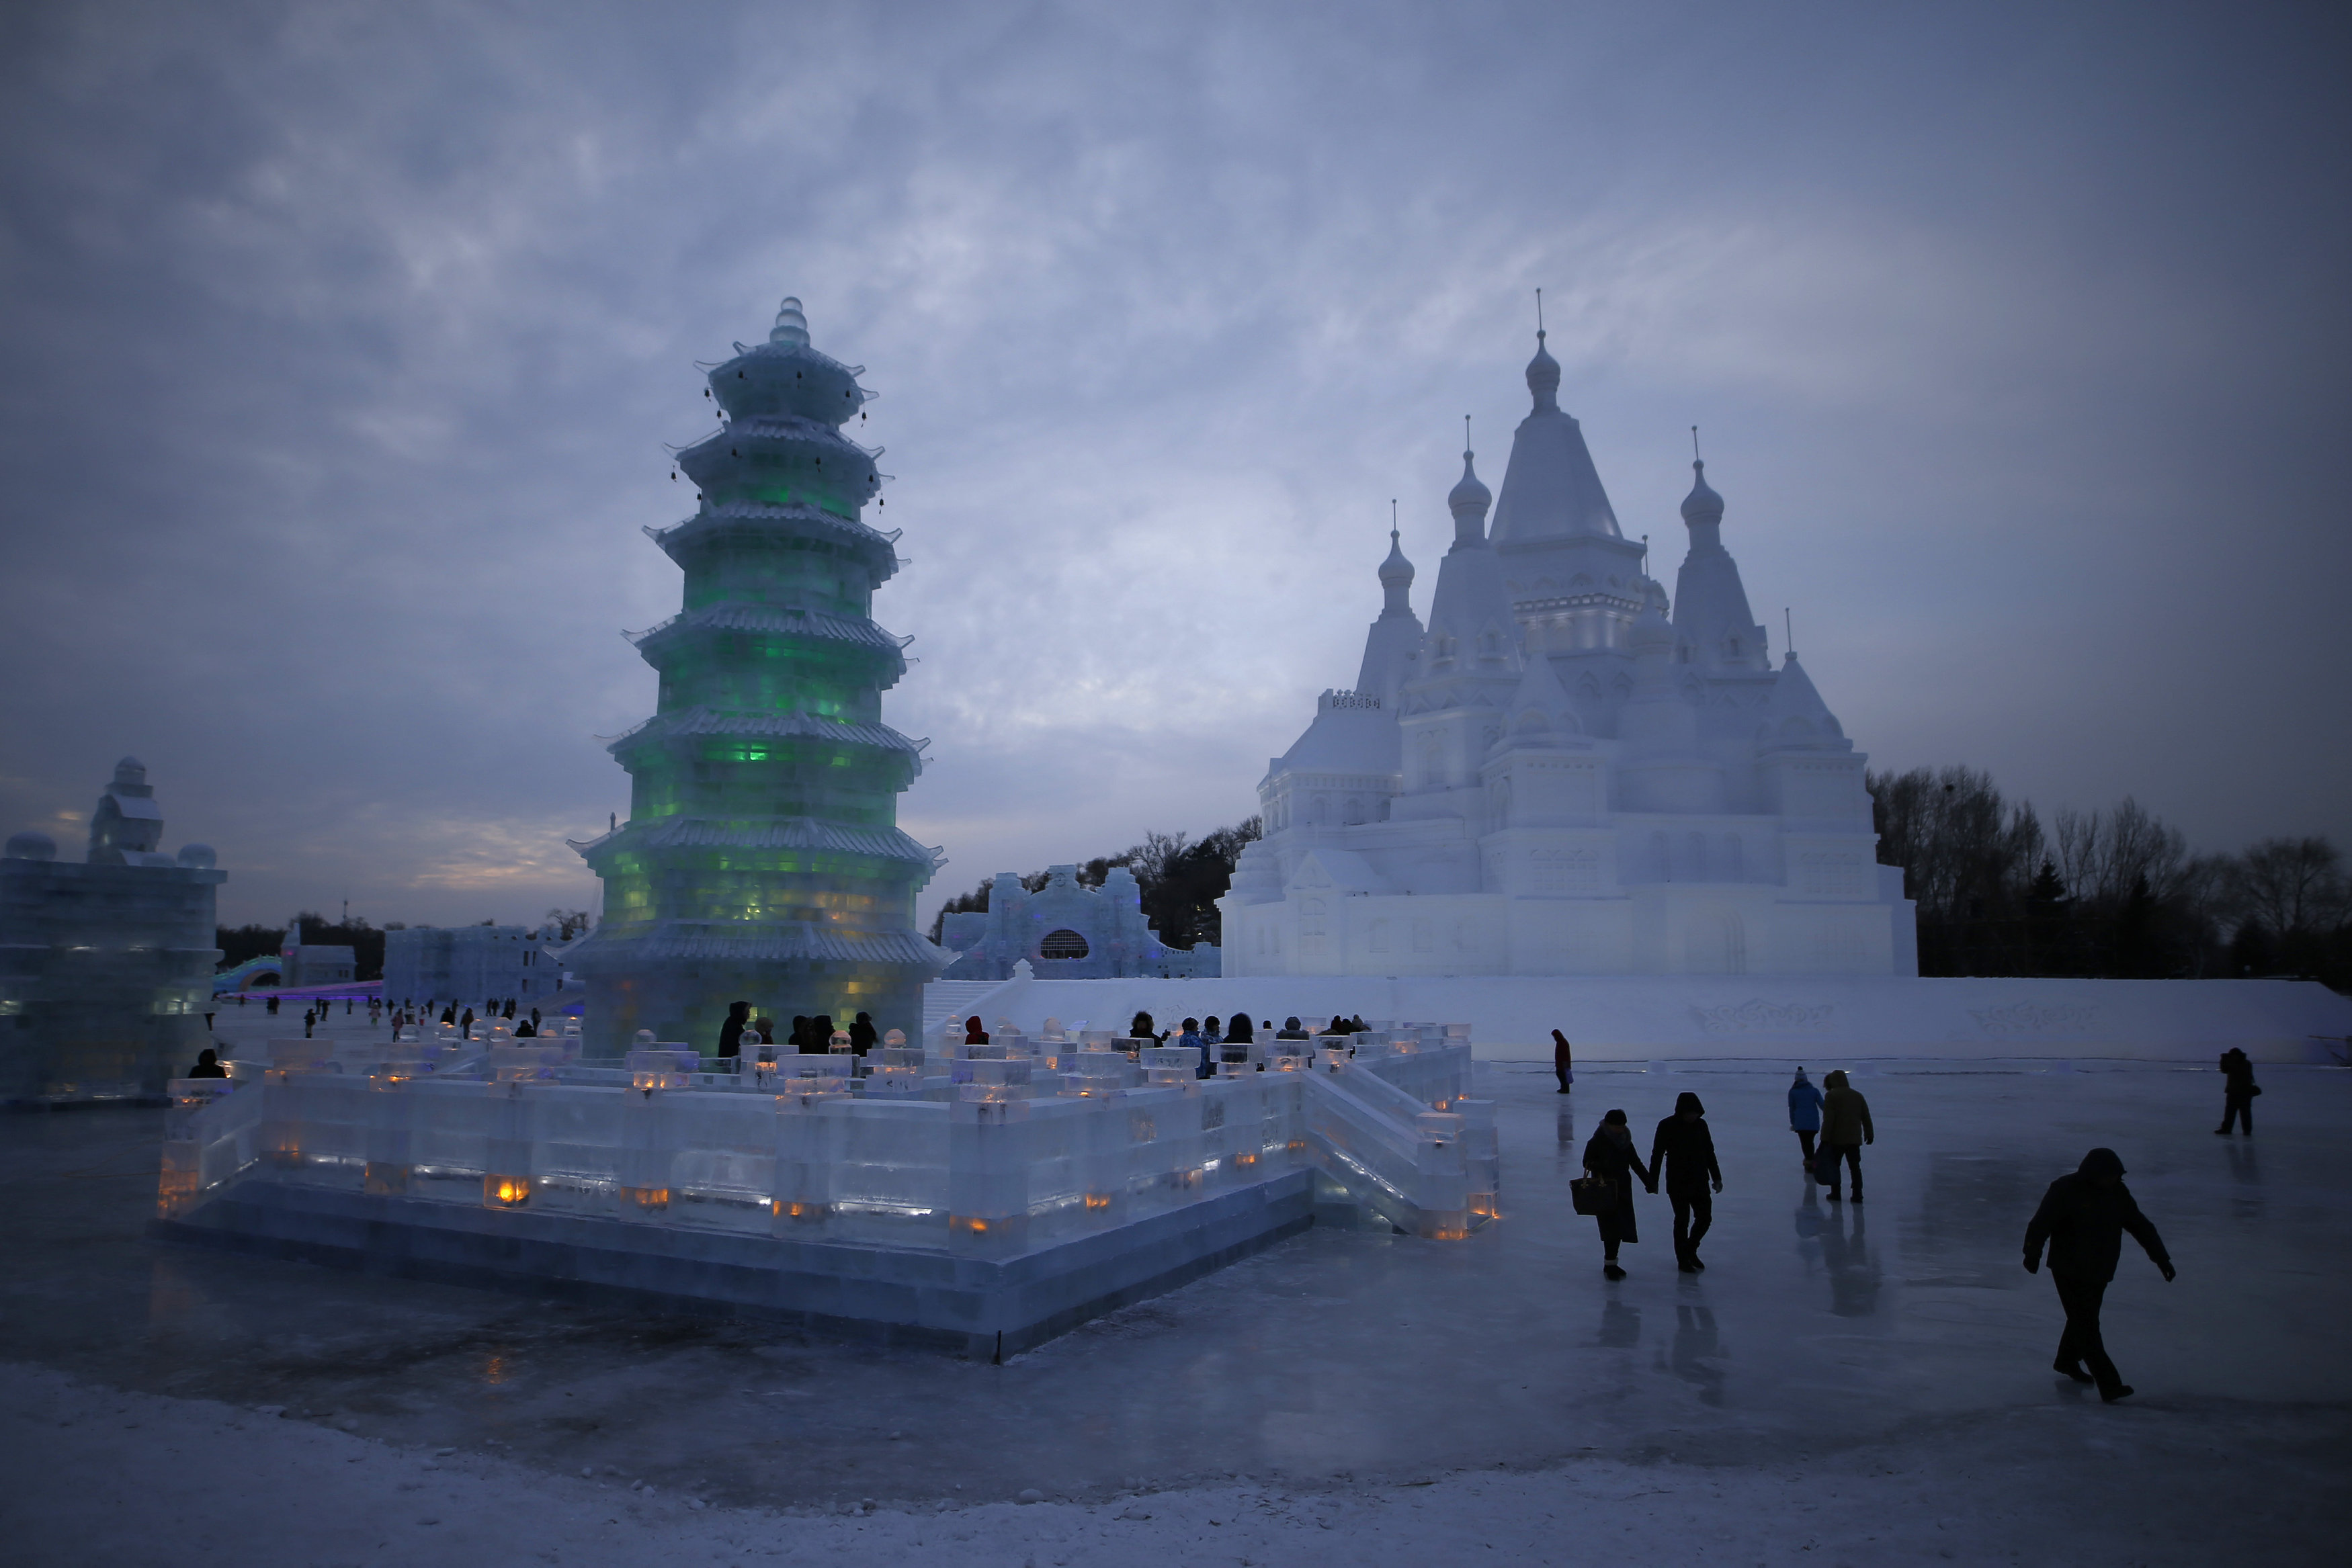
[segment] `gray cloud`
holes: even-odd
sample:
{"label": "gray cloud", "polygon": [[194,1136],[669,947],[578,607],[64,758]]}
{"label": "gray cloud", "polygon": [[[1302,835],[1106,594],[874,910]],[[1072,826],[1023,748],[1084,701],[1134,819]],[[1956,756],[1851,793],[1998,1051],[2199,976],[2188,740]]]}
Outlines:
{"label": "gray cloud", "polygon": [[1965,759],[2047,807],[2136,794],[2213,849],[2278,831],[2352,831],[2337,606],[2351,561],[2329,462],[2347,418],[2344,26],[2319,10],[1997,9],[1473,6],[365,7],[20,7],[0,23],[0,819],[53,822],[86,810],[118,754],[150,762],[178,841],[218,845],[236,919],[349,897],[376,920],[521,917],[593,889],[562,844],[625,806],[625,778],[595,743],[651,710],[653,677],[617,636],[676,609],[676,572],[637,532],[687,509],[661,449],[709,422],[692,364],[762,333],[778,295],[802,295],[820,346],[868,366],[894,526],[913,562],[876,608],[922,659],[886,710],[935,755],[902,817],[953,859],[935,890],[1246,814],[1258,771],[1353,667],[1393,496],[1427,595],[1465,412],[1491,484],[1521,412],[1531,289],[1543,286],[1566,384],[1625,524],[1677,560],[1687,425],[1699,423],[1755,603],[1796,608],[1798,647],[1850,731],[1885,766]]}

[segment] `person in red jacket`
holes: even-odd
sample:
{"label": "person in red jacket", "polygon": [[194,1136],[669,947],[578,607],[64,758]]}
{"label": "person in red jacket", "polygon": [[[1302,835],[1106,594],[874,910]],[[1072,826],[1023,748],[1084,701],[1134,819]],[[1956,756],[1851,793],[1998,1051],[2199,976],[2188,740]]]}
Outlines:
{"label": "person in red jacket", "polygon": [[2075,1172],[2051,1183],[2024,1238],[2024,1268],[2036,1273],[2047,1243],[2051,1273],[2066,1318],[2053,1368],[2076,1382],[2096,1382],[2103,1401],[2112,1403],[2132,1395],[2105,1351],[2099,1321],[2104,1293],[2119,1262],[2122,1233],[2129,1231],[2169,1283],[2177,1272],[2155,1228],[2142,1214],[2122,1180],[2126,1168],[2114,1151],[2102,1147],[2090,1150]]}

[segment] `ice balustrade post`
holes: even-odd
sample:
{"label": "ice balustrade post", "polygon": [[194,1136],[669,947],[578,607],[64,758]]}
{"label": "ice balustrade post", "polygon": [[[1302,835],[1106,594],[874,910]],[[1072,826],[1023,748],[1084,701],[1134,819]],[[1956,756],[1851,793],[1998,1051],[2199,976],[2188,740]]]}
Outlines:
{"label": "ice balustrade post", "polygon": [[235,1086],[226,1079],[171,1080],[167,1087],[172,1104],[166,1113],[164,1137],[161,1150],[157,1214],[160,1218],[172,1218],[191,1209],[200,1199],[204,1189],[205,1119],[203,1113],[230,1092]]}
{"label": "ice balustrade post", "polygon": [[698,1052],[686,1045],[656,1045],[629,1050],[624,1061],[632,1080],[624,1103],[618,1183],[622,1218],[631,1220],[658,1220],[666,1218],[670,1205],[672,1167],[677,1151],[677,1139],[667,1099],[670,1092],[686,1088],[699,1060]]}
{"label": "ice balustrade post", "polygon": [[960,1098],[950,1106],[948,1178],[950,1246],[954,1252],[977,1256],[1002,1256],[1024,1250],[1027,1243],[1029,1199],[1030,1101]]}

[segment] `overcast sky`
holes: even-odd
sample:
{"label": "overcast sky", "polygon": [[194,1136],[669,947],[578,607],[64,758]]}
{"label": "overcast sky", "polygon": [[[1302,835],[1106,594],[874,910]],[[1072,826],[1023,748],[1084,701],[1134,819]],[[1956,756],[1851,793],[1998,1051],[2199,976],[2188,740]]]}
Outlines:
{"label": "overcast sky", "polygon": [[1793,606],[1798,651],[1874,767],[1972,763],[2044,810],[2136,796],[2212,851],[2288,831],[2352,840],[2347,468],[2352,36],[2338,7],[1304,5],[10,5],[0,20],[0,827],[45,826],[78,857],[89,810],[121,754],[146,760],[177,843],[216,845],[232,923],[340,904],[381,922],[520,920],[595,898],[566,844],[626,810],[626,779],[599,744],[652,711],[655,677],[619,635],[676,612],[678,573],[640,533],[691,508],[663,449],[709,426],[695,365],[763,337],[781,295],[803,298],[817,347],[866,368],[888,504],[909,567],[878,594],[875,613],[921,661],[884,701],[887,722],[933,744],[900,821],[950,858],[922,908],[985,877],[1239,820],[1324,687],[1351,683],[1395,497],[1424,611],[1466,413],[1490,486],[1521,414],[1538,286],[1564,384],[1627,532],[1652,534],[1670,583],[1694,423],[1759,619]]}

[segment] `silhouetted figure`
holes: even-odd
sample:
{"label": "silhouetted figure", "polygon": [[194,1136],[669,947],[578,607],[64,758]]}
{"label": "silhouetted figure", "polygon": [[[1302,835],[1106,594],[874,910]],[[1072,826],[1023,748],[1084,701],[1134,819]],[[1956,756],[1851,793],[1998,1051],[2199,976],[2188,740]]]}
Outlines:
{"label": "silhouetted figure", "polygon": [[534,1024],[529,1018],[525,1017],[518,1020],[513,1035],[515,1039],[535,1038],[538,1031]]}
{"label": "silhouetted figure", "polygon": [[[443,1024],[457,1025],[457,1019],[454,1003],[445,1007],[438,1020]],[[468,1011],[468,1021],[470,1021],[470,1011]]]}
{"label": "silhouetted figure", "polygon": [[1866,1098],[1851,1088],[1846,1071],[1838,1069],[1827,1074],[1824,1081],[1827,1092],[1823,1097],[1822,1140],[1825,1147],[1822,1157],[1827,1166],[1828,1199],[1839,1201],[1839,1166],[1842,1162],[1851,1173],[1851,1196],[1853,1202],[1864,1201],[1860,1149],[1875,1139]]}
{"label": "silhouetted figure", "polygon": [[1299,1018],[1294,1016],[1286,1017],[1284,1028],[1276,1032],[1276,1038],[1286,1040],[1303,1040],[1310,1038],[1307,1031],[1302,1027]]}
{"label": "silhouetted figure", "polygon": [[468,1006],[458,1021],[462,1038],[470,1040],[470,1028],[475,1019],[474,1011]]}
{"label": "silhouetted figure", "polygon": [[772,1044],[774,1040],[774,1025],[772,1019],[763,1015],[752,1019],[746,1029],[740,1043]]}
{"label": "silhouetted figure", "polygon": [[817,1015],[811,1019],[809,1031],[813,1051],[819,1052],[829,1052],[833,1048],[833,1036],[835,1030],[830,1015]]}
{"label": "silhouetted figure", "polygon": [[2222,1124],[2214,1130],[2218,1135],[2227,1135],[2235,1124],[2240,1126],[2243,1135],[2252,1136],[2252,1100],[2262,1092],[2254,1081],[2252,1063],[2242,1049],[2233,1047],[2220,1058],[2219,1066],[2225,1078],[2225,1111]]}
{"label": "silhouetted figure", "polygon": [[857,1013],[849,1029],[853,1054],[862,1058],[869,1052],[878,1040],[877,1031],[868,1013],[861,1010]]}
{"label": "silhouetted figure", "polygon": [[1572,1078],[1572,1052],[1570,1041],[1559,1030],[1554,1029],[1551,1032],[1554,1044],[1554,1071],[1559,1083],[1558,1092],[1563,1094],[1571,1092]]}
{"label": "silhouetted figure", "polygon": [[1329,1026],[1320,1032],[1327,1037],[1345,1037],[1352,1032],[1346,1020],[1336,1015],[1330,1019]]}
{"label": "silhouetted figure", "polygon": [[1616,1202],[1595,1216],[1604,1250],[1604,1276],[1612,1281],[1626,1278],[1618,1261],[1621,1244],[1639,1242],[1633,1197],[1633,1180],[1637,1175],[1647,1191],[1656,1192],[1655,1172],[1643,1168],[1622,1109],[1612,1109],[1604,1114],[1601,1126],[1584,1148],[1583,1165],[1586,1174],[1611,1182]]}
{"label": "silhouetted figure", "polygon": [[2024,1268],[2038,1272],[2045,1241],[2049,1248],[2050,1271],[2065,1314],[2065,1325],[2053,1368],[2078,1382],[2096,1382],[2102,1399],[2110,1403],[2131,1395],[2105,1351],[2099,1321],[2104,1293],[2119,1262],[2122,1234],[2128,1229],[2169,1283],[2177,1274],[2155,1227],[2143,1216],[2123,1182],[2125,1167],[2114,1151],[2102,1147],[2089,1150],[2076,1171],[2052,1183],[2028,1228],[2024,1241]]}
{"label": "silhouetted figure", "polygon": [[266,1010],[268,1015],[275,1016],[278,1013],[280,998],[274,995],[267,998]]}
{"label": "silhouetted figure", "polygon": [[808,1041],[810,1020],[806,1015],[793,1015],[787,1040],[796,1052],[809,1052],[813,1050]]}
{"label": "silhouetted figure", "polygon": [[989,1043],[990,1037],[982,1027],[982,1020],[978,1014],[967,1017],[965,1044],[970,1045]]}
{"label": "silhouetted figure", "polygon": [[314,1026],[317,1019],[316,1011],[306,1009],[303,1019],[306,1039],[313,1038]]}
{"label": "silhouetted figure", "polygon": [[1137,1011],[1130,1023],[1129,1038],[1137,1040],[1149,1040],[1155,1045],[1164,1042],[1168,1037],[1164,1031],[1155,1033],[1155,1022],[1151,1014],[1147,1011]]}
{"label": "silhouetted figure", "polygon": [[1788,1093],[1790,1126],[1799,1139],[1805,1166],[1809,1171],[1813,1164],[1815,1153],[1815,1135],[1822,1125],[1823,1093],[1807,1079],[1804,1068],[1801,1064]]}
{"label": "silhouetted figure", "polygon": [[720,1060],[739,1059],[741,1037],[748,1024],[751,1004],[747,1001],[739,999],[730,1003],[727,1014],[719,1030],[716,1055]]}
{"label": "silhouetted figure", "polygon": [[1711,1193],[1722,1191],[1721,1174],[1700,1099],[1692,1092],[1679,1093],[1675,1113],[1657,1124],[1650,1163],[1654,1175],[1663,1178],[1674,1214],[1674,1236],[1678,1269],[1684,1272],[1701,1272],[1706,1266],[1697,1257],[1698,1245],[1711,1227]]}
{"label": "silhouetted figure", "polygon": [[225,1079],[228,1077],[226,1070],[218,1062],[215,1050],[207,1048],[200,1051],[194,1064],[185,1076],[192,1079]]}

